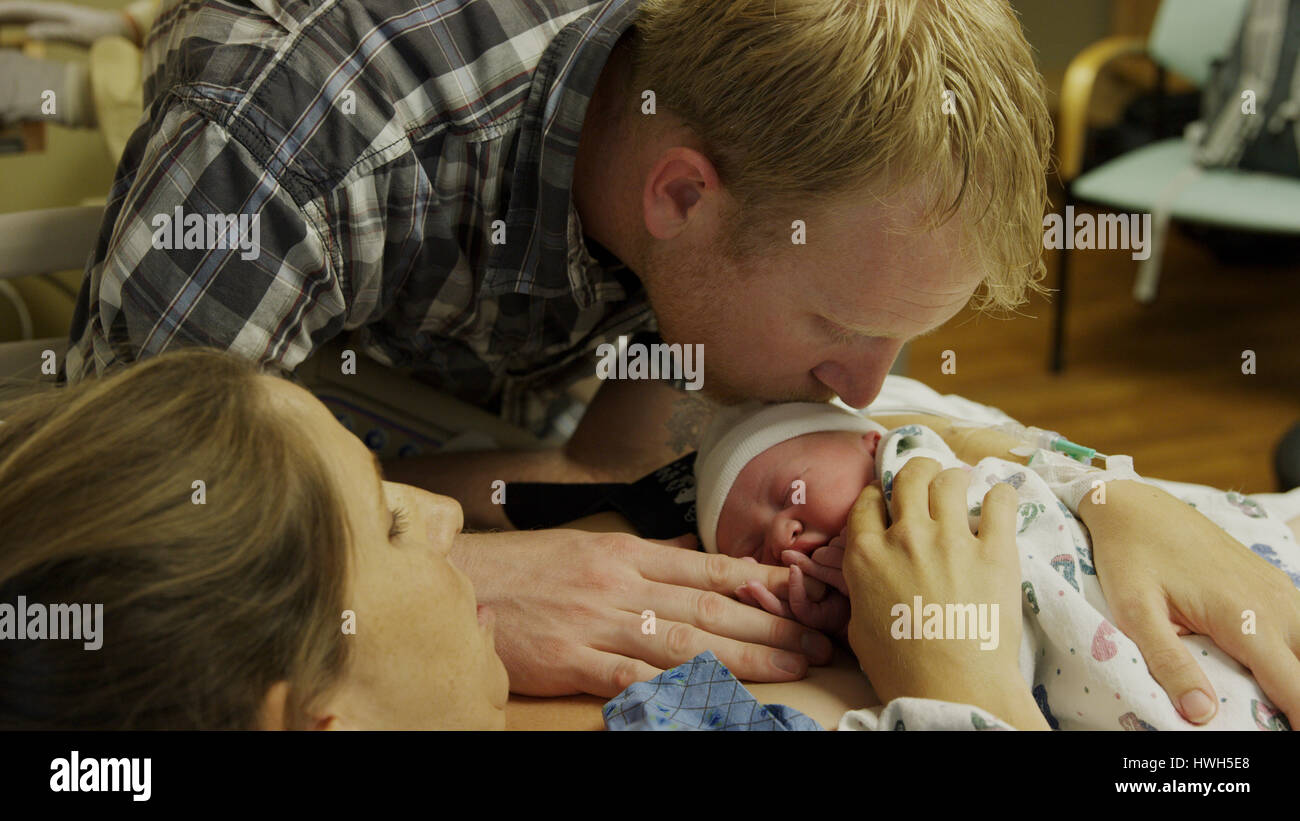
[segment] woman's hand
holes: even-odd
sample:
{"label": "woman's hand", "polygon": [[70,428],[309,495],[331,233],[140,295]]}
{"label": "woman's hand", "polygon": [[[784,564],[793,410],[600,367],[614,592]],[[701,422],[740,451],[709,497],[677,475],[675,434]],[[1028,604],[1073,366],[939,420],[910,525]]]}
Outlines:
{"label": "woman's hand", "polygon": [[[1095,504],[1089,493],[1078,507],[1091,535],[1096,571],[1117,626],[1138,645],[1150,672],[1185,718],[1201,724],[1217,714],[1217,694],[1197,662],[1177,636],[1192,633],[1210,636],[1218,646],[1249,669],[1270,699],[1286,713],[1293,727],[1300,719],[1300,593],[1285,575],[1260,558],[1199,512],[1162,490],[1137,481],[1108,481],[1104,504]],[[1254,632],[1245,632],[1249,610]]]}
{"label": "woman's hand", "polygon": [[[895,477],[892,503],[893,525],[886,528],[885,501],[878,483],[865,488],[851,512],[846,533],[842,572],[853,606],[848,636],[856,656],[884,703],[904,695],[977,705],[1021,728],[1047,729],[1019,669],[1021,602],[1019,562],[1015,542],[1017,495],[1012,487],[999,483],[984,496],[979,536],[970,533],[966,500],[969,476],[963,469],[944,470],[932,459],[918,457],[909,461]],[[924,605],[957,606],[972,604],[997,614],[996,628],[989,637],[931,639],[894,637],[917,615],[911,612],[918,595]]]}

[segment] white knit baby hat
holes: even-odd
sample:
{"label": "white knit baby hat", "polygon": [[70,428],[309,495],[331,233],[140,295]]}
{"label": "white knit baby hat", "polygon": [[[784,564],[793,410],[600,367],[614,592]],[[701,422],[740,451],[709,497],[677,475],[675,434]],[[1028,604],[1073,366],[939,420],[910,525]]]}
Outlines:
{"label": "white knit baby hat", "polygon": [[716,531],[722,507],[733,484],[745,466],[756,456],[770,448],[801,435],[829,431],[853,431],[887,433],[886,428],[857,413],[835,404],[808,402],[769,404],[752,402],[723,409],[716,414],[704,436],[695,461],[697,522],[702,546],[710,553],[717,553]]}

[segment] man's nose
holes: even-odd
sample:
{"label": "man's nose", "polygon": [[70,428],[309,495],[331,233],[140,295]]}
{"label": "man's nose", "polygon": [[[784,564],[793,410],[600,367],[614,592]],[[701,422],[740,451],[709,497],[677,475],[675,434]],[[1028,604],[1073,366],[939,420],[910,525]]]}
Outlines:
{"label": "man's nose", "polygon": [[864,408],[875,399],[883,385],[883,381],[904,343],[899,340],[873,340],[869,348],[846,355],[842,355],[816,366],[812,372],[815,377],[832,390],[848,405],[855,408]]}

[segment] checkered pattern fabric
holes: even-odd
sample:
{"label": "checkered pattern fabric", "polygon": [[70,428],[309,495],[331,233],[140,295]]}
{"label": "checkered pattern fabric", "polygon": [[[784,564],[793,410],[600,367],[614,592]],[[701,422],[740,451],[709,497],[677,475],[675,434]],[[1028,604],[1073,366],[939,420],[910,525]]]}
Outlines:
{"label": "checkered pattern fabric", "polygon": [[[350,332],[357,347],[385,364],[408,368],[452,394],[537,431],[557,394],[574,379],[595,372],[594,346],[623,334],[657,329],[638,279],[597,245],[588,246],[570,196],[573,170],[586,107],[613,46],[632,23],[639,0],[257,0],[166,0],[148,37],[144,55],[144,114],[116,173],[101,234],[88,265],[72,325],[64,377],[72,381],[181,345],[227,348],[264,365],[291,372],[327,339]],[[260,255],[247,261],[239,249],[157,249],[155,220],[178,209],[185,215],[260,215]]]}
{"label": "checkered pattern fabric", "polygon": [[649,681],[633,684],[603,707],[603,714],[608,730],[674,731],[689,730],[762,731],[819,730],[824,729],[810,718],[785,705],[761,705],[709,650]]}

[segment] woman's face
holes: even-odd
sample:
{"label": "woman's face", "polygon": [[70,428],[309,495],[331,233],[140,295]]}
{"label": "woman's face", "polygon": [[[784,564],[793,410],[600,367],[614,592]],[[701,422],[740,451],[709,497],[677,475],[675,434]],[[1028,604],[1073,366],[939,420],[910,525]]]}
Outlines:
{"label": "woman's face", "polygon": [[[503,729],[510,683],[504,666],[495,652],[491,611],[478,608],[470,579],[449,561],[449,552],[463,522],[460,506],[453,500],[406,485],[383,481],[376,457],[309,392],[285,380],[268,376],[274,411],[288,414],[316,443],[340,490],[354,541],[344,607],[355,614],[355,634],[344,637],[352,645],[348,672],[313,722],[321,728],[374,729]],[[339,614],[341,631],[346,623]]]}
{"label": "woman's face", "polygon": [[752,459],[737,476],[720,513],[716,533],[718,552],[738,558],[751,557],[763,564],[780,565],[783,550],[794,550],[807,554],[825,545],[845,528],[851,508],[865,486],[874,479],[875,451],[881,436],[877,433],[834,431],[801,435],[772,447]]}

